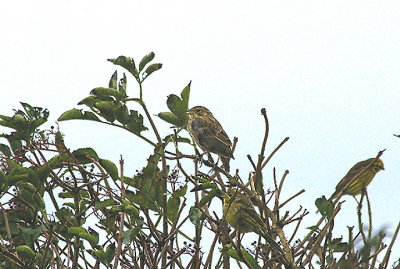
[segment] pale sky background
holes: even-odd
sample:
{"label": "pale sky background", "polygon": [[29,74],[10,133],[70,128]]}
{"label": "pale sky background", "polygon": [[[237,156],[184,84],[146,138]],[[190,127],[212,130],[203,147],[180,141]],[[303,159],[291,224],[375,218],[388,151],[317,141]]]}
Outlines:
{"label": "pale sky background", "polygon": [[[71,109],[95,87],[106,86],[111,75],[118,68],[105,60],[123,55],[133,57],[138,61],[151,50],[156,53],[155,62],[162,62],[164,67],[144,83],[144,95],[152,114],[168,110],[165,103],[167,94],[178,93],[192,80],[190,106],[203,105],[209,108],[231,138],[238,136],[239,140],[231,167],[240,169],[242,178],[246,178],[250,168],[246,155],[258,156],[265,125],[259,111],[266,107],[270,123],[270,136],[267,147],[269,153],[288,135],[291,139],[275,156],[264,172],[266,185],[272,187],[271,174],[274,166],[280,176],[287,169],[291,172],[286,180],[283,196],[288,197],[302,189],[307,191],[290,206],[296,210],[300,203],[311,211],[303,227],[311,226],[316,220],[314,200],[323,194],[329,197],[338,182],[355,163],[375,156],[379,150],[387,149],[382,157],[386,170],[379,173],[368,189],[372,205],[375,231],[385,227],[392,233],[400,218],[400,139],[392,135],[400,133],[400,1],[349,1],[89,1],[8,1],[0,4],[0,30],[2,37],[0,44],[0,81],[1,87],[0,114],[10,115],[13,108],[20,108],[19,101],[48,108],[51,113],[48,127],[65,111]],[[126,169],[128,174],[142,168],[152,149],[128,133],[99,124],[80,121],[69,121],[60,123],[68,147],[73,148],[91,146],[102,156],[117,162],[121,153],[130,165]],[[348,196],[336,223],[347,238],[346,225],[356,225],[356,203]],[[135,96],[137,88],[132,77],[128,76],[128,95]],[[391,256],[399,259],[400,249],[398,241]],[[169,126],[156,118],[157,123],[165,126],[165,136]]]}

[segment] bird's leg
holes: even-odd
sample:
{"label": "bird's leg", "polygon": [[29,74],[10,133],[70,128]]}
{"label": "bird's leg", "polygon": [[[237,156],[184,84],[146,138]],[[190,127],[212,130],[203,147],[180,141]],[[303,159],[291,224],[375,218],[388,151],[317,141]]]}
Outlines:
{"label": "bird's leg", "polygon": [[212,166],[212,170],[216,170],[216,167],[218,167],[218,164],[219,158],[216,163],[215,163],[213,158],[209,152],[207,156],[208,157],[208,161]]}
{"label": "bird's leg", "polygon": [[240,236],[240,232],[238,231],[236,231],[236,240],[235,240],[237,244],[238,249],[240,249],[240,244],[241,246],[240,242],[241,244]]}
{"label": "bird's leg", "polygon": [[197,158],[196,157],[195,161],[200,164],[200,168],[201,166],[203,162],[202,163],[203,157],[203,155],[207,152],[200,153],[197,148],[196,146],[195,151]]}

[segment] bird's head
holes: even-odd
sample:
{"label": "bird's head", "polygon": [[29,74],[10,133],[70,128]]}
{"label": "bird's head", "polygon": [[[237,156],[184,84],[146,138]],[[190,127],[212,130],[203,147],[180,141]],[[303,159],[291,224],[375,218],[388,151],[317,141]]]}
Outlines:
{"label": "bird's head", "polygon": [[232,196],[234,201],[240,194],[239,190],[232,188],[230,189],[225,193],[221,193],[220,198],[223,198],[224,202],[224,203],[228,203],[231,200]]}
{"label": "bird's head", "polygon": [[377,159],[372,165],[372,168],[376,173],[380,171],[380,170],[384,170],[384,165],[382,160],[381,159]]}
{"label": "bird's head", "polygon": [[186,112],[189,116],[198,117],[204,117],[212,114],[211,113],[207,108],[206,108],[202,106],[195,106]]}

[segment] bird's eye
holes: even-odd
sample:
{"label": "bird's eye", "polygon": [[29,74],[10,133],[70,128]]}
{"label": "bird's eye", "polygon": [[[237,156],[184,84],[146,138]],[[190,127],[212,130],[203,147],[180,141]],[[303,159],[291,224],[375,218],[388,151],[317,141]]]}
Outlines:
{"label": "bird's eye", "polygon": [[197,109],[197,112],[200,113],[202,111],[199,109]]}

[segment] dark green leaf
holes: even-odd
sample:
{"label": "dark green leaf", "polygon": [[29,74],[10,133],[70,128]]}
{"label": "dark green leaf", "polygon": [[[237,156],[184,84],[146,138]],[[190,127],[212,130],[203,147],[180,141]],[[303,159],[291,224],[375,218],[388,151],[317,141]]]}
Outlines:
{"label": "dark green leaf", "polygon": [[186,194],[188,187],[187,185],[179,189],[172,194],[175,197],[184,197]]}
{"label": "dark green leaf", "polygon": [[181,96],[185,110],[185,113],[188,109],[189,100],[190,94],[190,90],[191,82],[189,82],[189,84],[182,90],[181,95]]}
{"label": "dark green leaf", "polygon": [[203,207],[204,206],[208,203],[215,197],[216,197],[218,193],[217,189],[212,189],[208,194],[201,199],[199,203],[199,207]]}
{"label": "dark green leaf", "polygon": [[197,226],[198,224],[199,226],[200,221],[204,219],[203,213],[197,208],[193,206],[192,206],[189,211],[189,218],[192,223]]}
{"label": "dark green leaf", "polygon": [[35,257],[35,253],[29,246],[25,245],[21,245],[16,247],[16,251],[18,254],[20,256],[26,259],[33,259]]}
{"label": "dark green leaf", "polygon": [[108,199],[104,201],[100,202],[96,202],[95,204],[95,208],[99,210],[102,210],[106,208],[107,207],[109,207],[117,204],[116,201],[110,198],[111,199]]}
{"label": "dark green leaf", "polygon": [[162,64],[158,63],[154,64],[152,64],[148,66],[144,72],[143,77],[143,81],[150,75],[154,72],[162,68]]}
{"label": "dark green leaf", "polygon": [[21,227],[21,229],[25,242],[29,245],[30,245],[35,241],[37,240],[40,235],[42,231],[42,227],[33,228],[29,228]]}
{"label": "dark green leaf", "polygon": [[[257,263],[257,262],[253,256],[249,254],[246,250],[242,249],[240,250],[242,255],[250,265],[254,268],[261,268]],[[239,256],[235,248],[234,248],[230,245],[225,246],[229,248],[230,248],[226,253],[231,257],[239,261],[242,261]]]}
{"label": "dark green leaf", "polygon": [[209,183],[204,183],[200,185],[195,186],[191,191],[191,192],[195,192],[196,191],[208,189],[212,188],[215,189],[217,188],[216,184],[208,182]]}
{"label": "dark green leaf", "polygon": [[116,253],[115,249],[116,251],[115,245],[113,242],[111,245],[110,243],[106,249],[105,256],[105,262],[106,264],[110,264],[114,258],[114,257]]}
{"label": "dark green leaf", "polygon": [[123,73],[123,78],[120,79],[118,86],[118,90],[120,91],[121,95],[126,96],[127,96],[126,94],[126,90],[127,80],[126,75],[127,74]]}
{"label": "dark green leaf", "polygon": [[328,200],[327,200],[325,196],[322,196],[322,197],[315,200],[315,204],[318,210],[324,217],[328,218],[332,215],[334,208],[334,206],[332,202]]}
{"label": "dark green leaf", "polygon": [[0,144],[0,152],[2,152],[5,156],[9,157],[11,156],[11,152],[10,148],[6,145],[4,144]]}
{"label": "dark green leaf", "polygon": [[58,119],[58,121],[63,121],[75,119],[86,120],[91,120],[101,122],[100,120],[94,113],[86,111],[83,114],[82,110],[76,109],[71,109],[71,110],[64,112]]}
{"label": "dark green leaf", "polygon": [[174,94],[172,94],[168,96],[167,101],[167,105],[170,110],[180,121],[182,125],[182,126],[186,124],[188,117],[186,113],[187,111],[187,104],[176,95]]}
{"label": "dark green leaf", "polygon": [[69,192],[60,192],[58,195],[58,197],[65,199],[66,198],[74,198],[75,196],[73,193]]}
{"label": "dark green leaf", "polygon": [[116,118],[121,124],[125,125],[130,121],[130,117],[128,109],[126,105],[121,105],[118,109],[116,113]]}
{"label": "dark green leaf", "polygon": [[20,166],[15,166],[7,176],[7,180],[8,186],[12,186],[16,184],[17,182],[22,181],[30,182],[33,186],[38,187],[40,186],[40,181],[38,176],[35,171],[29,168],[24,167]]}
{"label": "dark green leaf", "polygon": [[146,65],[151,61],[153,60],[155,56],[154,52],[150,52],[150,53],[144,56],[140,62],[139,67],[139,72],[141,72]]}
{"label": "dark green leaf", "polygon": [[113,64],[121,66],[128,70],[134,77],[138,79],[138,72],[133,58],[122,56],[117,57],[119,58],[113,59],[109,59],[107,60],[113,63]]}
{"label": "dark green leaf", "polygon": [[180,198],[178,197],[171,196],[168,200],[167,204],[168,218],[170,221],[174,222],[176,217],[179,210],[180,204]]}
{"label": "dark green leaf", "polygon": [[96,151],[91,148],[81,148],[72,152],[73,156],[77,159],[80,164],[85,164],[92,163],[92,160],[87,157],[87,155],[91,157],[93,159],[97,161],[99,158],[96,152]]}
{"label": "dark green leaf", "polygon": [[143,121],[143,116],[138,113],[138,112],[134,110],[130,110],[129,117],[129,121],[126,123],[125,123],[129,131],[130,131],[135,134],[139,134],[143,131],[147,130],[148,128],[144,126]]}
{"label": "dark green leaf", "polygon": [[108,160],[104,159],[99,159],[99,164],[104,168],[114,181],[119,180],[118,170],[116,165],[112,162]]}
{"label": "dark green leaf", "polygon": [[102,101],[114,101],[114,98],[110,96],[93,96],[93,95],[85,98],[78,103],[78,105],[85,105],[89,107],[89,108],[93,108],[95,104],[96,103]]}
{"label": "dark green leaf", "polygon": [[163,120],[173,125],[178,127],[182,127],[185,123],[179,119],[171,112],[160,112],[157,116]]}
{"label": "dark green leaf", "polygon": [[117,71],[115,71],[111,77],[109,83],[109,88],[117,89]]}
{"label": "dark green leaf", "polygon": [[0,170],[0,194],[3,191],[5,191],[7,187],[7,182],[6,175],[3,173],[4,172]]}
{"label": "dark green leaf", "polygon": [[147,208],[153,211],[158,212],[158,207],[154,200],[153,200],[148,196],[145,195],[141,193],[134,194],[133,192],[127,191],[126,192],[126,198],[133,203],[143,208]]}
{"label": "dark green leaf", "polygon": [[110,88],[99,87],[94,89],[89,93],[91,94],[99,97],[110,96],[114,97],[117,100],[119,100],[126,97],[127,96],[123,95],[122,94],[119,90],[111,88]]}
{"label": "dark green leaf", "polygon": [[110,122],[114,122],[116,118],[116,114],[118,109],[118,104],[114,103],[116,102],[106,101],[102,101],[95,103],[94,107],[95,106],[99,111],[99,115],[104,118],[108,121]]}

